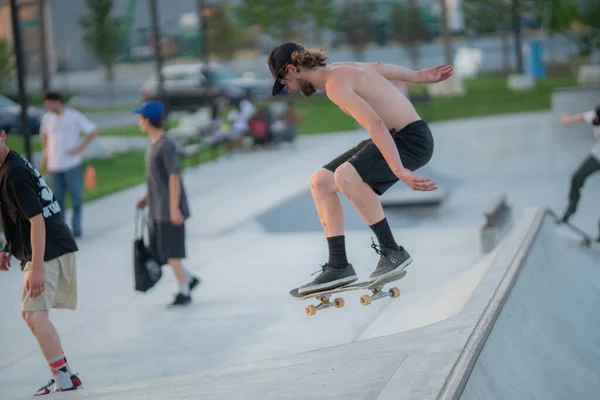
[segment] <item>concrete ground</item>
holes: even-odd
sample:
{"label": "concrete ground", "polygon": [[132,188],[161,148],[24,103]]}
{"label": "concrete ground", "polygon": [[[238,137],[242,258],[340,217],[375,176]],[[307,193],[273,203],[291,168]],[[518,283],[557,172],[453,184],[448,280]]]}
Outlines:
{"label": "concrete ground", "polygon": [[[58,311],[51,313],[63,340],[69,362],[82,377],[86,390],[57,397],[90,398],[193,398],[200,393],[211,398],[318,398],[435,399],[533,220],[529,205],[548,206],[563,211],[570,174],[592,145],[591,134],[575,136],[557,126],[553,114],[542,112],[431,124],[437,144],[433,160],[421,173],[435,178],[450,194],[441,205],[409,210],[392,209],[386,211],[399,242],[406,247],[415,260],[406,277],[396,283],[402,293],[399,299],[384,298],[364,308],[358,302],[359,291],[344,294],[345,308],[320,311],[315,317],[305,317],[304,307],[312,301],[293,301],[286,292],[308,281],[326,259],[326,243],[307,192],[311,173],[366,135],[363,131],[302,137],[295,148],[239,155],[187,171],[184,178],[194,214],[188,225],[188,267],[204,279],[203,285],[194,293],[194,304],[182,310],[165,309],[176,287],[170,271],[152,292],[141,294],[133,292],[132,257],[134,202],[145,191],[139,186],[85,206],[85,234],[78,257],[80,297],[78,312]],[[20,273],[16,267],[0,279],[2,334],[0,345],[0,399],[26,398],[50,378],[38,346],[19,317]],[[506,193],[517,215],[524,216],[499,251],[487,255],[480,252],[479,233],[485,207],[499,193]],[[348,255],[362,278],[374,268],[377,258],[369,246],[371,235],[346,202]],[[575,223],[595,235],[598,215],[595,202],[600,192],[600,181],[594,176],[587,184]]]}

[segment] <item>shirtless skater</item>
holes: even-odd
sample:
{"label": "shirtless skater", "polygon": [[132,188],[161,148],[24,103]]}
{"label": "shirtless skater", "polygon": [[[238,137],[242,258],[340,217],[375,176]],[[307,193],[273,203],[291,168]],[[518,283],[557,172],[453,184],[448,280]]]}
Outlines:
{"label": "shirtless skater", "polygon": [[311,192],[328,241],[329,259],[316,279],[298,289],[301,295],[343,286],[359,280],[346,255],[343,212],[337,192],[341,191],[351,202],[378,238],[379,246],[373,243],[372,247],[381,257],[374,271],[370,276],[369,281],[399,273],[413,261],[408,252],[396,243],[378,198],[399,179],[414,190],[431,191],[438,188],[430,179],[418,177],[412,172],[426,165],[433,155],[434,141],[427,123],[422,120],[410,102],[395,86],[401,82],[418,83],[432,83],[444,80],[451,76],[453,68],[447,64],[415,71],[399,66],[380,63],[365,63],[345,62],[326,64],[327,58],[321,49],[308,49],[297,43],[285,43],[275,48],[268,57],[268,64],[275,81],[272,94],[277,95],[286,87],[289,92],[298,92],[307,97],[313,95],[318,89],[324,91],[330,100],[351,116],[369,133],[370,139],[364,140],[314,173],[310,181]]}

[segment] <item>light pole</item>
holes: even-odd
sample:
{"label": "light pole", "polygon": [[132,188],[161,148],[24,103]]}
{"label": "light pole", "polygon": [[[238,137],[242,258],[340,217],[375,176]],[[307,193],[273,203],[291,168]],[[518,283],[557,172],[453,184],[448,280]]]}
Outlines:
{"label": "light pole", "polygon": [[197,5],[198,21],[198,25],[201,42],[202,53],[201,58],[204,64],[208,64],[209,60],[209,47],[208,32],[206,23],[205,12],[205,0],[197,0],[196,5]]}
{"label": "light pole", "polygon": [[519,11],[519,0],[512,0],[511,8],[512,14],[512,19],[513,27],[515,38],[515,46],[517,66],[517,73],[522,75],[523,71],[523,56],[522,51],[521,28]]}
{"label": "light pole", "polygon": [[25,157],[31,162],[32,162],[29,122],[27,113],[28,107],[27,95],[25,87],[25,67],[23,57],[22,41],[18,16],[18,8],[15,0],[10,0],[12,29],[13,33],[13,43],[16,61],[17,75],[18,82],[19,102],[21,106],[21,132],[24,136]]}
{"label": "light pole", "polygon": [[152,30],[155,41],[155,60],[156,70],[158,85],[158,96],[160,101],[162,102],[165,109],[165,114],[167,111],[167,105],[165,100],[164,91],[164,85],[162,73],[163,62],[162,58],[160,40],[161,42],[161,38],[159,26],[157,5],[156,0],[149,0],[150,10],[150,14],[152,26]]}
{"label": "light pole", "polygon": [[45,18],[46,0],[38,0],[39,19],[39,23],[40,37],[39,37],[41,48],[41,61],[40,65],[42,78],[42,91],[45,92],[49,90],[50,84],[49,73],[48,68],[46,34],[46,23]]}

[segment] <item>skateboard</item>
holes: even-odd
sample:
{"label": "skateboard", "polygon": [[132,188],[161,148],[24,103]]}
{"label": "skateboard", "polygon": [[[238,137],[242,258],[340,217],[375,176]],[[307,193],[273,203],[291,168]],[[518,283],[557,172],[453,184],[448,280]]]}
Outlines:
{"label": "skateboard", "polygon": [[561,217],[556,213],[552,210],[548,210],[549,213],[554,219],[555,224],[560,225],[564,224],[568,226],[583,237],[581,244],[582,245],[586,247],[590,247],[593,240],[591,236],[590,236],[584,231],[568,222],[563,222]]}
{"label": "skateboard", "polygon": [[385,284],[402,279],[407,274],[406,270],[402,270],[400,273],[390,276],[382,278],[372,282],[365,281],[323,291],[303,295],[298,292],[298,288],[293,289],[289,292],[291,297],[297,300],[303,300],[315,297],[321,302],[317,306],[310,305],[305,308],[305,313],[309,316],[315,315],[318,310],[324,309],[332,307],[341,308],[345,305],[343,298],[339,297],[331,301],[331,295],[347,291],[367,289],[371,290],[372,295],[364,295],[360,297],[360,303],[364,306],[371,304],[371,301],[386,297],[396,298],[400,296],[400,290],[395,287],[387,291],[382,290]]}

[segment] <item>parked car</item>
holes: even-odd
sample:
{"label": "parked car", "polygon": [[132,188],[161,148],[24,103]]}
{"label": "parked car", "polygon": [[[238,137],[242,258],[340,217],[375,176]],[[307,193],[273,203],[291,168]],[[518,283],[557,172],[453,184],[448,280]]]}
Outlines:
{"label": "parked car", "polygon": [[[258,98],[266,96],[272,86],[272,82],[252,76],[238,74],[230,68],[220,64],[211,63],[207,65],[202,63],[176,64],[163,67],[162,72],[165,96],[164,101],[169,111],[194,111],[199,108],[212,106],[214,99],[218,97],[226,97],[232,104],[236,104],[248,95]],[[158,99],[158,79],[153,75],[141,88],[142,101]]]}
{"label": "parked car", "polygon": [[[0,95],[0,129],[4,130],[8,133],[21,133],[21,106],[12,100],[4,96]],[[35,135],[39,134],[40,127],[42,118],[44,114],[44,109],[29,106],[27,110],[30,134]]]}

